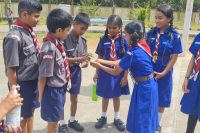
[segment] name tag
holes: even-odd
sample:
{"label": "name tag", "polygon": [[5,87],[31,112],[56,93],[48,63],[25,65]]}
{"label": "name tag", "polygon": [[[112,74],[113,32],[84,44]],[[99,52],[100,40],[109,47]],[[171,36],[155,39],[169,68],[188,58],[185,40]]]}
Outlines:
{"label": "name tag", "polygon": [[200,43],[200,42],[195,42],[195,44],[199,45]]}
{"label": "name tag", "polygon": [[128,51],[127,53],[128,55],[132,55],[132,53]]}
{"label": "name tag", "polygon": [[43,59],[48,59],[52,60],[53,59],[53,55],[45,55],[44,54]]}
{"label": "name tag", "polygon": [[104,45],[108,45],[112,43],[109,42],[105,42]]}
{"label": "name tag", "polygon": [[34,44],[30,44],[32,45],[29,45],[23,48],[24,50],[31,49],[29,48],[34,47]]}
{"label": "name tag", "polygon": [[17,39],[19,41],[20,41],[20,37],[19,37],[16,35],[11,35],[11,37]]}
{"label": "name tag", "polygon": [[74,47],[73,49],[68,49],[67,51],[69,52],[74,51]]}

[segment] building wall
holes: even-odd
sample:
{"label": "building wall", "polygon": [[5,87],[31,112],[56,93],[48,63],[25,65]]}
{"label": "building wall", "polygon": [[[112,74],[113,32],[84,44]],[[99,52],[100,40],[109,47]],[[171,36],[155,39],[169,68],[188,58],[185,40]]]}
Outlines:
{"label": "building wall", "polygon": [[[96,17],[99,18],[108,18],[108,16],[112,14],[113,8],[111,7],[101,7],[97,10],[96,15]],[[129,8],[121,8],[115,7],[114,10],[115,14],[116,14],[120,16],[124,19],[128,19],[128,15],[130,10]],[[47,15],[50,10],[55,8],[59,8],[59,5],[53,4],[50,5],[50,6],[47,4],[43,4],[43,9],[41,13],[41,18],[46,18]],[[192,16],[192,22],[199,24],[200,22],[200,13],[194,12]],[[179,20],[183,21],[184,19],[184,12],[180,12],[180,13],[175,12],[174,15],[174,21]],[[12,10],[14,13],[14,17],[17,17],[18,15],[18,10],[17,12],[18,7],[18,3],[13,3],[10,5]],[[0,2],[0,17],[5,17],[5,6],[4,2]],[[80,6],[74,6],[73,11],[74,15],[78,14]],[[154,20],[155,12],[155,10],[153,9],[151,10],[150,19],[153,20]],[[73,10],[70,10],[70,14],[72,11]]]}

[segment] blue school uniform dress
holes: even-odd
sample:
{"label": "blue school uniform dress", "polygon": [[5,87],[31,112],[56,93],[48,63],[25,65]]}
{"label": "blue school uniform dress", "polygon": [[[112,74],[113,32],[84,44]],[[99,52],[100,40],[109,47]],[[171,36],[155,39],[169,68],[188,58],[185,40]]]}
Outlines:
{"label": "blue school uniform dress", "polygon": [[[173,54],[178,54],[182,52],[182,47],[180,37],[180,35],[175,29],[171,28],[168,27],[164,32],[163,34],[159,34],[160,32],[161,31],[157,28],[152,29],[148,32],[147,37],[147,42],[149,45],[151,50],[152,56],[156,48],[156,43],[159,35],[160,35],[159,40],[158,51],[158,55],[157,60],[153,63],[154,71],[158,72],[162,72],[166,67],[170,59],[170,56]],[[172,69],[163,77],[157,81],[158,83],[158,87],[159,103],[159,107],[170,107],[172,94],[173,78],[172,80],[173,69]]]}
{"label": "blue school uniform dress", "polygon": [[[189,93],[185,93],[183,96],[182,100],[181,101],[181,111],[186,114],[193,115],[198,115],[198,119],[200,120],[200,75],[198,72],[196,76],[197,77],[190,76],[190,77],[188,85],[188,89],[190,89],[190,91]],[[195,59],[197,57],[197,53],[200,48],[200,34],[198,34],[192,44],[189,50],[193,55]]]}
{"label": "blue school uniform dress", "polygon": [[[122,87],[121,87],[120,83],[124,75],[124,72],[123,72],[116,76],[111,75],[104,71],[100,69],[99,69],[97,81],[97,95],[98,95],[104,98],[116,98],[122,95],[127,95],[130,93],[128,83],[126,86]],[[102,59],[106,60],[110,60],[111,38],[110,40],[108,37],[103,37],[101,38],[96,50],[96,54],[98,54],[98,56],[102,57]],[[115,41],[116,54],[116,58],[117,60],[122,58],[125,52],[127,51],[128,45],[126,41],[124,36],[117,38]]]}
{"label": "blue school uniform dress", "polygon": [[[154,132],[158,126],[158,98],[157,83],[154,77],[152,77],[148,80],[144,81],[136,82],[134,86],[128,113],[126,129],[130,132],[133,133],[154,133]],[[132,47],[130,50],[124,57],[120,62],[120,67],[124,70],[130,69],[129,70],[131,74],[132,78],[147,76],[151,75],[153,73],[153,69],[151,56],[150,56],[141,48],[137,46],[136,47]]]}

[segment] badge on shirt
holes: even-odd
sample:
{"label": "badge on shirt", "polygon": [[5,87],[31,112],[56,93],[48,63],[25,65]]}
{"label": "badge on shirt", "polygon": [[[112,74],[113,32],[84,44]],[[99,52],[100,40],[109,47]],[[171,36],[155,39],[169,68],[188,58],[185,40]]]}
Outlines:
{"label": "badge on shirt", "polygon": [[200,42],[195,42],[195,44],[200,45]]}
{"label": "badge on shirt", "polygon": [[108,42],[105,42],[104,45],[110,45],[112,43]]}
{"label": "badge on shirt", "polygon": [[43,59],[48,59],[52,60],[53,59],[53,55],[47,54],[43,56]]}
{"label": "badge on shirt", "polygon": [[155,63],[157,61],[158,57],[157,55],[153,55],[153,62]]}

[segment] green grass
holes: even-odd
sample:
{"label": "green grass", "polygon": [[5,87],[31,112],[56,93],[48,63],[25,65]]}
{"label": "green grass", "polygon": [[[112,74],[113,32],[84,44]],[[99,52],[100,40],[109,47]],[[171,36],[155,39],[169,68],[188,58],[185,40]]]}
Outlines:
{"label": "green grass", "polygon": [[8,24],[7,20],[3,19],[0,19],[0,25],[7,25]]}
{"label": "green grass", "polygon": [[[175,21],[174,23],[174,27],[175,27],[181,30],[183,29],[184,23],[181,21]],[[154,26],[155,26],[155,22],[147,20],[146,22],[145,20],[145,24],[146,28],[150,28]],[[194,30],[200,30],[200,24],[191,23],[191,28],[189,29]],[[46,19],[45,18],[41,18],[38,24],[39,25],[45,25],[46,23]],[[0,19],[0,25],[7,25],[8,23],[6,19]]]}

